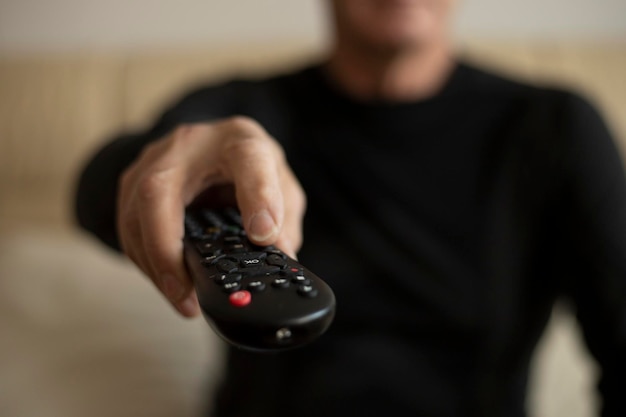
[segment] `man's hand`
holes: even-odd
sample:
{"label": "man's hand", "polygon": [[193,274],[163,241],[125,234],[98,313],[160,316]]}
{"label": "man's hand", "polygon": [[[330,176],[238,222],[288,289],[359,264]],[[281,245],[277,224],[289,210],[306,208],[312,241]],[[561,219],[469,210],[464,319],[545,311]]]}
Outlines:
{"label": "man's hand", "polygon": [[263,245],[275,244],[288,254],[294,257],[302,242],[301,225],[306,203],[303,191],[287,163],[281,147],[253,120],[243,117],[234,117],[213,123],[182,126],[166,137],[147,146],[134,163],[121,175],[118,199],[118,233],[123,250],[153,282],[182,315],[192,317],[199,313],[198,302],[183,261],[184,212],[186,207],[202,194],[223,185],[230,184],[234,186],[236,200],[249,238],[255,243]]}

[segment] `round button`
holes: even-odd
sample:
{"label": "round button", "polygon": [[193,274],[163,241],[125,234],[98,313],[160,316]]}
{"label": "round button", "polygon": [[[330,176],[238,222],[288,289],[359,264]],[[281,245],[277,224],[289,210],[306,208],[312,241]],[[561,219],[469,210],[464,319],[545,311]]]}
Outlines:
{"label": "round button", "polygon": [[213,279],[216,283],[221,285],[237,283],[242,280],[242,275],[238,273],[231,273],[227,274],[216,274],[213,278]]}
{"label": "round button", "polygon": [[288,279],[283,278],[277,278],[273,280],[272,285],[273,287],[278,288],[285,288],[289,287],[290,284]]}
{"label": "round button", "polygon": [[241,290],[230,294],[229,298],[230,304],[236,307],[244,307],[250,304],[252,298],[250,292],[245,290]]}
{"label": "round button", "polygon": [[237,270],[238,265],[234,262],[232,260],[226,259],[222,259],[217,262],[217,270],[221,272],[228,273],[235,272],[233,271]]}
{"label": "round button", "polygon": [[286,262],[283,257],[277,254],[271,254],[267,256],[266,261],[269,265],[272,265],[282,267],[286,266]]}
{"label": "round button", "polygon": [[227,283],[224,283],[223,286],[223,290],[228,293],[234,293],[238,291],[241,287],[241,284],[238,282],[231,282]]}
{"label": "round button", "polygon": [[266,284],[261,281],[253,281],[249,283],[248,282],[247,288],[249,291],[254,292],[260,292],[264,290],[266,286],[264,285]]}
{"label": "round button", "polygon": [[302,275],[297,275],[292,277],[292,282],[297,283],[303,285],[310,285],[311,281],[304,276]]}
{"label": "round button", "polygon": [[292,337],[292,333],[290,329],[288,328],[281,328],[277,330],[276,334],[276,338],[279,342],[283,342],[287,341]]}
{"label": "round button", "polygon": [[317,296],[318,292],[313,286],[309,285],[301,285],[298,289],[298,294],[302,295],[301,296],[309,298],[313,298]]}

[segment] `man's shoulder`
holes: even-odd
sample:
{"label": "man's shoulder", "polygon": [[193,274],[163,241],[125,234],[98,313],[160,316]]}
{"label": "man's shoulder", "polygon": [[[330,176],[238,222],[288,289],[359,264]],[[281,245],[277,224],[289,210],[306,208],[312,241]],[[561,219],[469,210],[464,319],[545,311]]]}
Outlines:
{"label": "man's shoulder", "polygon": [[476,64],[472,62],[461,61],[459,66],[466,88],[476,92],[505,96],[522,97],[545,96],[561,96],[569,93],[568,89],[564,87],[527,78],[508,72],[484,65]]}
{"label": "man's shoulder", "polygon": [[485,100],[492,100],[504,103],[515,103],[532,107],[536,109],[544,109],[562,113],[581,112],[596,112],[596,107],[589,95],[579,87],[539,78],[532,78],[520,76],[510,72],[506,72],[486,66],[461,61],[459,68],[462,90],[466,93]]}

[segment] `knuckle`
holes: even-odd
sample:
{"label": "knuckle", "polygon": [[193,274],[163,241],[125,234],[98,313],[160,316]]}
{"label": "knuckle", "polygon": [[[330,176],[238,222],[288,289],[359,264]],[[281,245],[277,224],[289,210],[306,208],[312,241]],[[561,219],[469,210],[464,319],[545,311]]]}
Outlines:
{"label": "knuckle", "polygon": [[165,146],[166,151],[175,151],[182,147],[186,147],[191,142],[195,141],[198,137],[202,136],[206,133],[208,126],[207,124],[183,124],[177,127],[171,134],[166,137]]}
{"label": "knuckle", "polygon": [[152,201],[162,196],[168,188],[170,184],[170,171],[156,171],[144,175],[138,182],[136,190],[136,196],[143,201]]}
{"label": "knuckle", "polygon": [[187,148],[191,143],[196,141],[198,137],[205,135],[208,125],[204,124],[182,124],[173,129],[170,133],[157,140],[146,145],[140,154],[140,158],[152,161],[167,161],[172,157],[176,155],[183,149]]}
{"label": "knuckle", "polygon": [[191,134],[192,130],[189,126],[184,125],[178,127],[170,134],[155,143],[154,148],[155,158],[162,159],[167,158],[168,155],[178,152],[181,147],[185,147],[193,135]]}
{"label": "knuckle", "polygon": [[282,167],[285,165],[280,153],[275,151],[271,141],[248,139],[250,140],[238,140],[231,142],[227,148],[228,155],[231,159],[236,158],[241,161],[249,163],[254,162],[262,162],[268,169],[273,168],[278,175],[282,171]]}
{"label": "knuckle", "polygon": [[226,128],[232,131],[237,132],[244,135],[253,135],[264,134],[265,131],[261,125],[257,121],[250,117],[241,115],[236,115],[227,118],[223,120],[223,123]]}
{"label": "knuckle", "polygon": [[236,158],[240,160],[250,160],[262,158],[269,161],[271,160],[278,165],[282,165],[286,163],[286,159],[282,148],[276,140],[268,134],[262,126],[255,120],[246,116],[233,116],[222,121],[223,135],[224,140],[221,142],[223,154],[228,158]]}
{"label": "knuckle", "polygon": [[270,137],[258,122],[246,116],[233,116],[223,121],[223,126],[225,139],[224,144],[229,150],[240,152],[249,152],[251,148],[257,150],[269,147],[271,142]]}
{"label": "knuckle", "polygon": [[155,141],[149,143],[144,146],[133,164],[134,166],[151,167],[159,167],[163,168],[176,163],[179,156],[183,150],[188,148],[191,144],[207,134],[208,124],[183,124],[175,128],[168,134]]}
{"label": "knuckle", "polygon": [[294,193],[296,209],[299,213],[301,217],[303,216],[307,206],[307,198],[306,194],[303,189],[299,186],[297,186]]}
{"label": "knuckle", "polygon": [[278,190],[273,186],[263,181],[259,183],[255,189],[255,197],[258,201],[269,202],[274,201],[277,197]]}
{"label": "knuckle", "polygon": [[248,161],[261,158],[266,158],[270,154],[267,141],[263,137],[257,136],[245,136],[237,135],[235,136],[231,136],[223,143],[225,155],[229,158],[235,158],[244,161]]}
{"label": "knuckle", "polygon": [[154,142],[150,142],[143,147],[136,161],[138,162],[144,160],[150,160],[157,156],[160,152],[161,147],[163,142],[168,138],[158,140]]}

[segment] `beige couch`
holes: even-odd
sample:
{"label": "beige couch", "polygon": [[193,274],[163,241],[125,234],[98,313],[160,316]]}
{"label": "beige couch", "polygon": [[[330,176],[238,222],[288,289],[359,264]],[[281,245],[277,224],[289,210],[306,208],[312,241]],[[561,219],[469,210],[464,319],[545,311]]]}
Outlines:
{"label": "beige couch", "polygon": [[[138,53],[88,53],[42,56],[0,56],[0,357],[0,416],[194,416],[210,400],[210,386],[219,378],[222,347],[201,319],[189,321],[178,318],[155,290],[129,263],[110,253],[72,226],[71,198],[75,176],[87,155],[104,139],[117,131],[145,125],[164,105],[192,82],[220,79],[235,70],[257,74],[293,65],[316,56],[315,48],[294,42],[280,47],[265,45]],[[546,80],[580,88],[595,100],[621,141],[626,140],[626,44],[482,42],[464,44],[462,49],[470,58],[533,81]],[[594,368],[580,344],[575,322],[559,309],[536,357],[529,405],[540,417],[581,417],[591,415],[596,403],[592,391]]]}

